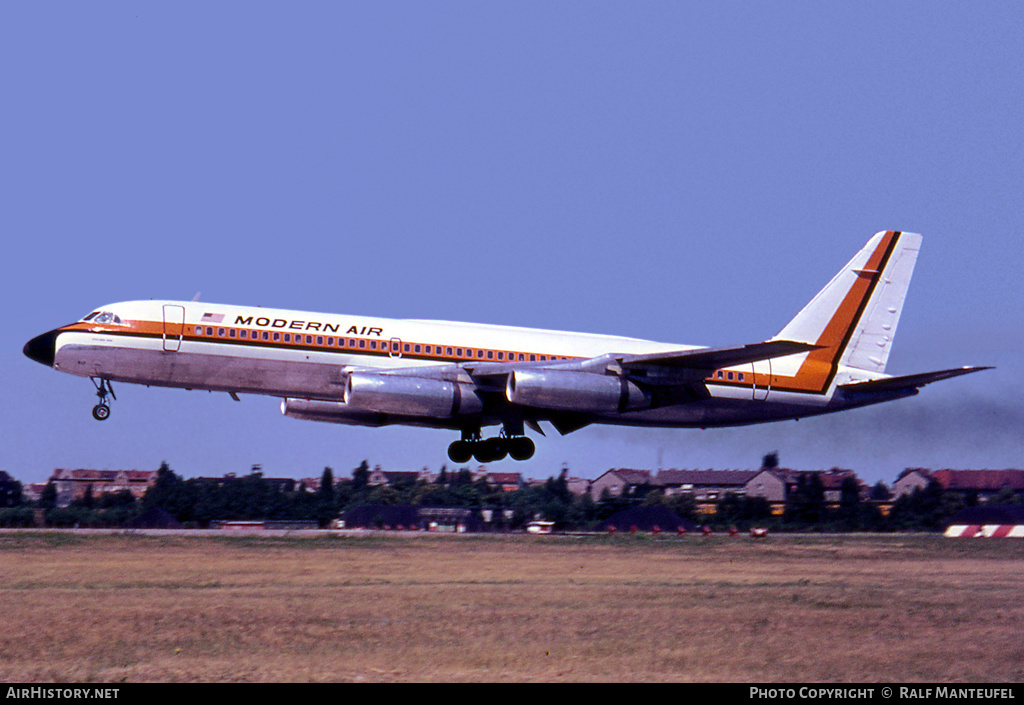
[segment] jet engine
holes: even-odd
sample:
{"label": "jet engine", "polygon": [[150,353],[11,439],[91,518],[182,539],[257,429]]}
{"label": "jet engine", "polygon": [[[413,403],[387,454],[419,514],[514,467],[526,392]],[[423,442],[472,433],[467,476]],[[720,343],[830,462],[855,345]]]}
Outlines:
{"label": "jet engine", "polygon": [[349,425],[377,427],[388,425],[388,421],[383,414],[351,408],[342,402],[301,399],[297,398],[287,398],[281,401],[281,410],[284,415],[292,418]]}
{"label": "jet engine", "polygon": [[563,370],[517,370],[509,374],[506,386],[506,397],[509,402],[519,405],[550,409],[589,412],[620,412],[648,408],[651,404],[651,395],[623,377],[586,372]]}
{"label": "jet engine", "polygon": [[364,411],[436,418],[447,418],[481,413],[484,405],[472,384],[434,379],[363,372],[351,372],[347,377],[343,398],[346,407]]}

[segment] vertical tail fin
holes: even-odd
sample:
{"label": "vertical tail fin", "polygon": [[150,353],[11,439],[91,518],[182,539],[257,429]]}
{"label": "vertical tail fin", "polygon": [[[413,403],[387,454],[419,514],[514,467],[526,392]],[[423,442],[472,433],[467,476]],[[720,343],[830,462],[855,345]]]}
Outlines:
{"label": "vertical tail fin", "polygon": [[821,348],[810,353],[800,371],[818,377],[827,365],[829,382],[839,364],[873,372],[884,372],[922,238],[919,234],[885,231],[876,234],[866,244],[775,338],[815,344]]}
{"label": "vertical tail fin", "polygon": [[922,238],[919,234],[901,233],[877,284],[859,321],[845,353],[840,359],[840,364],[855,368],[879,373],[884,372],[913,272]]}

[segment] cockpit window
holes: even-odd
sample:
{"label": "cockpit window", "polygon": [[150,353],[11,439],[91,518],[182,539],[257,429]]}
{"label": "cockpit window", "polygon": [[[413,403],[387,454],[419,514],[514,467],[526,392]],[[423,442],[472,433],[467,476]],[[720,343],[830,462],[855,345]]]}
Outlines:
{"label": "cockpit window", "polygon": [[89,314],[80,320],[84,321],[82,322],[91,320],[91,319],[101,312],[98,311],[94,311]]}
{"label": "cockpit window", "polygon": [[96,314],[94,318],[93,317],[91,322],[103,324],[122,324],[121,320],[117,315],[110,312],[105,312],[101,311]]}

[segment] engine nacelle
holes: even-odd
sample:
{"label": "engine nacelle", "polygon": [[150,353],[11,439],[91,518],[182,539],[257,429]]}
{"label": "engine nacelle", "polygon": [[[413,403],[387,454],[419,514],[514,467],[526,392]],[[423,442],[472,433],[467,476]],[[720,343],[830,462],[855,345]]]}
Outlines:
{"label": "engine nacelle", "polygon": [[549,409],[594,412],[620,412],[648,408],[651,404],[651,395],[623,377],[584,372],[563,370],[517,370],[509,374],[506,386],[506,397],[509,402],[520,405]]}
{"label": "engine nacelle", "polygon": [[374,412],[436,418],[449,418],[457,416],[477,414],[483,410],[483,403],[472,384],[425,378],[358,372],[353,372],[348,375],[343,397],[345,405],[352,409]]}
{"label": "engine nacelle", "polygon": [[379,413],[352,408],[342,402],[287,398],[281,401],[281,411],[286,416],[298,419],[352,425],[378,427],[388,425],[384,415]]}

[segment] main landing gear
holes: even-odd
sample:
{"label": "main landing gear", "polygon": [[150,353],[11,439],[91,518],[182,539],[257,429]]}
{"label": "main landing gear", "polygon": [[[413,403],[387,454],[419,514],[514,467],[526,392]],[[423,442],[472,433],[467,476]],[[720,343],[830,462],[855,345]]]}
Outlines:
{"label": "main landing gear", "polygon": [[451,443],[448,449],[448,456],[453,462],[464,463],[473,458],[482,463],[495,462],[502,460],[508,456],[516,460],[526,460],[532,457],[535,451],[535,445],[532,440],[524,435],[505,435],[505,433],[493,438],[481,439],[479,431],[471,432],[463,432],[463,439]]}
{"label": "main landing gear", "polygon": [[99,403],[94,406],[92,410],[92,414],[95,419],[101,421],[106,420],[110,414],[110,407],[107,401],[108,393],[112,399],[116,400],[116,396],[113,391],[110,381],[102,378],[90,378],[96,389],[96,394],[99,399]]}

